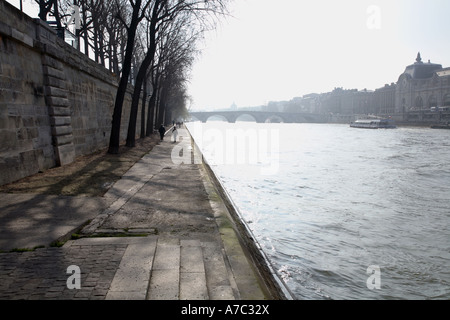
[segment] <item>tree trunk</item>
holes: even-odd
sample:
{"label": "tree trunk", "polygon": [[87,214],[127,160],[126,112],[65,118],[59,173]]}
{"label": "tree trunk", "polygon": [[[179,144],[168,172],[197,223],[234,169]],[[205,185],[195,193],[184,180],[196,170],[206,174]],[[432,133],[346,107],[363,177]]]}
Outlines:
{"label": "tree trunk", "polygon": [[152,94],[149,101],[148,111],[147,124],[146,136],[148,137],[152,135],[153,134],[155,113],[155,108],[158,91],[157,88],[157,84],[153,85],[152,92]]}
{"label": "tree trunk", "polygon": [[150,48],[147,55],[142,63],[137,75],[132,99],[132,103],[130,113],[129,125],[128,128],[127,141],[126,145],[129,147],[134,147],[135,145],[136,126],[138,109],[139,105],[140,95],[142,89],[143,83],[145,79],[147,74],[147,70],[151,63],[153,59],[155,50]]}
{"label": "tree trunk", "polygon": [[147,95],[147,77],[145,77],[143,84],[143,95],[142,100],[141,119],[141,130],[140,137],[141,139],[145,138],[146,134],[145,125],[146,107]]}
{"label": "tree trunk", "polygon": [[87,19],[88,19],[87,15],[86,11],[87,12],[85,3],[83,0],[82,5],[83,16],[84,30],[83,38],[84,40],[84,48],[85,54],[88,58],[89,56],[89,45],[88,32]]}
{"label": "tree trunk", "polygon": [[160,93],[160,99],[158,107],[158,117],[157,124],[159,127],[162,123],[163,124],[165,125],[164,121],[165,115],[165,105],[166,101],[165,96],[165,91],[163,88]]}
{"label": "tree trunk", "polygon": [[162,123],[162,122],[159,121],[160,106],[161,102],[161,88],[158,87],[158,91],[156,96],[155,105],[155,122],[156,128],[159,128]]}
{"label": "tree trunk", "polygon": [[135,5],[133,8],[133,14],[130,26],[128,29],[128,37],[125,58],[123,63],[122,74],[117,92],[113,114],[111,132],[108,153],[115,154],[119,153],[120,139],[121,118],[122,114],[123,104],[128,84],[128,79],[130,74],[136,31],[139,21],[139,11],[141,6],[142,0],[136,0]]}
{"label": "tree trunk", "polygon": [[156,29],[157,17],[156,15],[159,10],[158,1],[153,8],[153,16],[150,25],[150,44],[146,55],[139,69],[136,79],[132,100],[128,130],[126,146],[131,147],[135,147],[136,126],[140,95],[144,81],[147,76],[147,71],[153,61],[155,55],[156,49]]}

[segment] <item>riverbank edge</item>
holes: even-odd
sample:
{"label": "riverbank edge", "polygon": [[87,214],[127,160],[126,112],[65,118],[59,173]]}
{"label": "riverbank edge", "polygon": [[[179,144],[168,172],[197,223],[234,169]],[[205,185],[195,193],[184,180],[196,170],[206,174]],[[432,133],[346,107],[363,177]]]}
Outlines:
{"label": "riverbank edge", "polygon": [[[209,180],[210,186],[215,190],[207,190],[208,194],[215,193],[219,199],[213,201],[219,201],[224,207],[217,210],[221,210],[221,216],[218,220],[218,226],[221,233],[222,237],[227,236],[223,229],[230,224],[245,255],[249,261],[253,270],[262,289],[268,298],[272,300],[295,300],[295,297],[283,281],[276,273],[272,265],[263,251],[260,245],[248,226],[220,180],[214,172],[195,141],[187,126],[185,126],[191,140],[191,144],[195,159],[202,159],[200,164],[205,174],[205,179]],[[223,243],[226,251],[230,250],[228,241],[223,238]],[[208,189],[207,182],[204,186]],[[225,219],[228,221],[222,221],[219,219]]]}

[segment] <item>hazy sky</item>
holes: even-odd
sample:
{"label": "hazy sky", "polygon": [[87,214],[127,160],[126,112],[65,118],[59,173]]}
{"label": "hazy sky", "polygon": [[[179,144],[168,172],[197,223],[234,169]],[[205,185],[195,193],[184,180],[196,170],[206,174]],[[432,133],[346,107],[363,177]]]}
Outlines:
{"label": "hazy sky", "polygon": [[[235,102],[238,107],[263,105],[270,101],[287,100],[310,93],[328,92],[337,87],[348,89],[377,89],[387,83],[396,82],[406,66],[414,62],[418,51],[422,53],[423,60],[441,64],[445,67],[450,67],[450,0],[252,0],[234,0],[230,8],[233,16],[223,20],[216,31],[209,33],[204,43],[200,45],[203,53],[193,67],[188,91],[193,99],[192,109],[228,108]],[[20,0],[7,0],[18,7]],[[33,0],[24,0],[25,4]]]}
{"label": "hazy sky", "polygon": [[204,45],[203,54],[193,68],[190,92],[194,100],[193,109],[227,108],[234,102],[240,107],[265,104],[269,101],[287,100],[310,93],[328,92],[337,87],[348,89],[377,89],[387,83],[396,82],[406,66],[414,62],[418,51],[422,53],[423,60],[441,64],[445,67],[450,67],[450,1],[446,0],[369,0],[235,0],[232,9],[233,17],[223,22],[217,31],[210,34]]}

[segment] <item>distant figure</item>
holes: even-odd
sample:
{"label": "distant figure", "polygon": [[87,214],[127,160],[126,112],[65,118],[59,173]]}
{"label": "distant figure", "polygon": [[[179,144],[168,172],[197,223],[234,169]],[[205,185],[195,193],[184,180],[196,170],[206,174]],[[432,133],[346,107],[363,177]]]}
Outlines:
{"label": "distant figure", "polygon": [[164,137],[166,131],[164,125],[163,127],[162,123],[159,129],[160,137],[161,141],[163,141]]}
{"label": "distant figure", "polygon": [[172,135],[174,139],[174,143],[176,143],[177,135],[178,135],[178,131],[176,126],[174,126],[172,131]]}

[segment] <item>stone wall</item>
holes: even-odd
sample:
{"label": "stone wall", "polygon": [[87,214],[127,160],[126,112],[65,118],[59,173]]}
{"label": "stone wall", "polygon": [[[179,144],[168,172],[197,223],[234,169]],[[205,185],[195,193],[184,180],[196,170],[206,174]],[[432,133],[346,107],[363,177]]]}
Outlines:
{"label": "stone wall", "polygon": [[[45,23],[38,19],[32,19],[4,1],[0,0],[0,185],[5,184],[50,168],[71,163],[79,156],[86,155],[108,146],[115,96],[117,88],[117,80],[111,72],[88,58],[57,37],[56,32]],[[131,94],[131,90],[126,98],[123,110],[121,134],[121,139],[126,140]]]}

